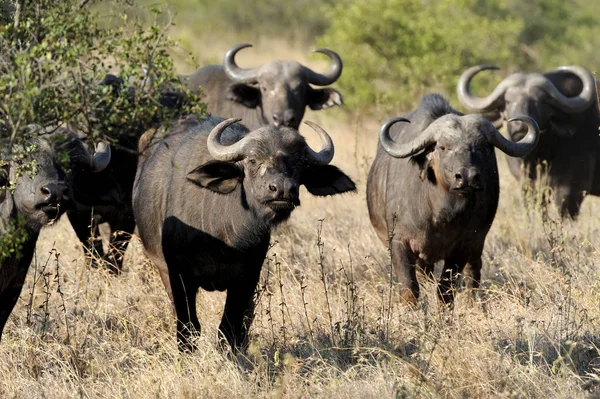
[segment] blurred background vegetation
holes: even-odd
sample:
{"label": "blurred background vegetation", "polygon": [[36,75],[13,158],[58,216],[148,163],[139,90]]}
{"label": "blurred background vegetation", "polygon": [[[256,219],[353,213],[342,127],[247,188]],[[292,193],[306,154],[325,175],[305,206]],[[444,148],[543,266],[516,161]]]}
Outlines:
{"label": "blurred background vegetation", "polygon": [[344,61],[344,73],[336,85],[342,90],[348,111],[369,110],[376,114],[401,112],[413,108],[424,93],[438,91],[455,100],[454,88],[459,75],[469,66],[482,63],[494,64],[502,68],[499,72],[482,74],[475,83],[475,90],[487,91],[506,75],[518,70],[544,72],[561,65],[574,64],[581,65],[595,72],[600,64],[600,27],[597,16],[597,0],[297,0],[293,1],[257,0],[250,3],[238,0],[93,0],[89,3],[98,14],[98,25],[111,29],[132,27],[135,20],[156,27],[156,9],[162,10],[159,22],[164,25],[173,24],[167,34],[179,44],[169,44],[169,51],[179,72],[190,72],[199,66],[209,63],[219,63],[226,49],[239,42],[250,42],[257,48],[243,52],[241,59],[249,52],[259,55],[267,50],[268,57],[293,58],[299,53],[308,57],[310,48],[328,47],[340,53]]}
{"label": "blurred background vegetation", "polygon": [[502,71],[476,79],[474,89],[487,90],[504,76],[517,70],[545,72],[560,65],[578,64],[596,72],[600,63],[600,29],[597,0],[304,0],[291,1],[257,0],[251,4],[237,0],[171,0],[166,3],[153,0],[140,0],[135,8],[128,8],[129,15],[144,18],[149,7],[158,5],[172,12],[175,25],[171,35],[180,41],[179,55],[181,59],[190,52],[200,61],[217,63],[227,47],[239,42],[247,42],[266,47],[275,40],[306,53],[311,48],[326,46],[340,53],[344,61],[344,72],[337,84],[343,92],[345,101],[350,110],[369,109],[378,113],[400,112],[414,107],[422,95],[431,91],[438,91],[455,100],[455,84],[460,74],[469,66],[482,63],[496,64]]}

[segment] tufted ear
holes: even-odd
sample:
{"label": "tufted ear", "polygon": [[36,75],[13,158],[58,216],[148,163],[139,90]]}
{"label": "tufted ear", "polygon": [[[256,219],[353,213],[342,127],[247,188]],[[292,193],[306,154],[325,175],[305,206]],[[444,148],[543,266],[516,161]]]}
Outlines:
{"label": "tufted ear", "polygon": [[325,196],[338,194],[356,190],[355,183],[337,167],[330,165],[313,165],[303,171],[301,182],[307,189],[312,194],[316,196]]}
{"label": "tufted ear", "polygon": [[227,99],[241,104],[249,108],[256,108],[260,104],[261,96],[259,88],[244,84],[233,84],[228,87],[227,92]]}
{"label": "tufted ear", "polygon": [[229,162],[215,161],[212,161],[200,166],[188,173],[187,179],[200,186],[221,194],[227,194],[233,191],[242,180],[243,176],[243,172],[241,168],[234,164]]}
{"label": "tufted ear", "polygon": [[435,176],[433,172],[434,158],[433,149],[427,149],[427,150],[416,155],[410,158],[411,162],[415,164],[419,169],[419,176],[422,181],[427,179],[431,181],[431,182],[435,182]]}
{"label": "tufted ear", "polygon": [[339,106],[343,104],[343,100],[341,94],[336,90],[332,88],[316,89],[309,87],[307,94],[307,103],[309,107],[313,110],[318,110],[327,108],[335,106]]}

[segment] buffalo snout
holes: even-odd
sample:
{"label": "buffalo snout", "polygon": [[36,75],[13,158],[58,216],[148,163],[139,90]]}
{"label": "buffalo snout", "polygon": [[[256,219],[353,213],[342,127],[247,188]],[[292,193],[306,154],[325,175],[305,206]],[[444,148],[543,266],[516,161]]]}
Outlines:
{"label": "buffalo snout", "polygon": [[458,190],[473,190],[477,191],[482,189],[482,184],[480,172],[476,167],[463,167],[456,170],[454,177],[454,188]]}
{"label": "buffalo snout", "polygon": [[61,203],[66,196],[67,188],[65,184],[61,182],[54,182],[41,185],[37,194],[38,197],[36,203],[43,205],[57,205]]}
{"label": "buffalo snout", "polygon": [[298,184],[295,180],[291,179],[281,178],[274,178],[268,185],[268,201],[284,201],[289,202],[293,204],[297,204],[299,200],[299,195]]}
{"label": "buffalo snout", "polygon": [[274,125],[277,126],[293,127],[297,127],[295,111],[291,110],[287,110],[283,112],[274,113],[273,115]]}

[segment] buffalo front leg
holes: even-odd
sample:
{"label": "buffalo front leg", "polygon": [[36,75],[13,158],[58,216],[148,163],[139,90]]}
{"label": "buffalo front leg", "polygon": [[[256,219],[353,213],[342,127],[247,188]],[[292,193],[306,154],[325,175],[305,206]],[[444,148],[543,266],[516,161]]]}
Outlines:
{"label": "buffalo front leg", "polygon": [[227,295],[224,312],[219,328],[220,345],[223,346],[223,340],[226,340],[234,352],[239,351],[244,352],[248,344],[248,332],[254,318],[254,312],[255,308],[254,297],[255,292],[258,281],[258,276],[227,288]]}
{"label": "buffalo front leg", "polygon": [[92,267],[98,267],[98,260],[102,259],[104,255],[98,224],[93,218],[92,212],[67,211],[67,215],[72,226],[78,238],[82,244],[86,256],[89,256]]}
{"label": "buffalo front leg", "polygon": [[18,300],[28,271],[30,259],[14,264],[9,264],[10,260],[4,264],[0,264],[0,292],[0,341],[1,339],[2,333],[8,319]]}
{"label": "buffalo front leg", "polygon": [[467,262],[463,270],[463,280],[466,287],[470,289],[476,289],[480,286],[482,263],[481,256],[478,257]]}
{"label": "buffalo front leg", "polygon": [[188,277],[180,274],[170,273],[169,278],[171,287],[171,291],[177,319],[177,333],[178,347],[180,351],[193,351],[197,348],[192,338],[199,336],[201,329],[199,321],[197,317],[196,300],[198,285]]}
{"label": "buffalo front leg", "polygon": [[110,271],[119,274],[122,269],[124,256],[132,235],[135,228],[135,222],[132,214],[128,213],[120,223],[115,225],[111,224],[111,235],[107,257]]}
{"label": "buffalo front leg", "polygon": [[419,294],[419,286],[416,274],[416,266],[417,260],[412,251],[399,241],[391,241],[391,258],[393,269],[400,286],[400,295],[403,302],[411,306],[416,304]]}
{"label": "buffalo front leg", "polygon": [[445,259],[443,268],[438,286],[438,298],[443,304],[452,305],[456,288],[458,273],[463,269],[466,262],[459,256],[450,256],[449,258]]}

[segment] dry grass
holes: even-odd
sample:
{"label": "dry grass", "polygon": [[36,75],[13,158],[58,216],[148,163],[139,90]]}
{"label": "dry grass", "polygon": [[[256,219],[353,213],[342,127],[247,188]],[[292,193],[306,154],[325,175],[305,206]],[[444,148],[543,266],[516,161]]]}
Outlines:
{"label": "dry grass", "polygon": [[[125,273],[117,278],[100,269],[90,269],[66,218],[44,230],[23,293],[7,325],[0,350],[0,397],[202,398],[207,397],[341,397],[350,398],[413,397],[533,397],[584,397],[598,388],[600,365],[597,331],[600,314],[598,293],[599,200],[588,197],[579,222],[559,223],[552,208],[548,222],[543,222],[541,208],[534,200],[523,202],[518,185],[508,171],[504,155],[499,155],[502,188],[500,206],[484,252],[483,290],[475,301],[466,293],[459,293],[453,312],[437,307],[434,284],[422,281],[423,295],[415,311],[400,307],[394,286],[390,293],[388,253],[371,228],[367,214],[365,196],[366,175],[375,149],[379,122],[353,117],[339,123],[340,112],[319,112],[306,115],[331,133],[337,146],[335,162],[358,182],[359,194],[325,198],[312,198],[305,190],[301,193],[302,205],[287,224],[278,229],[266,260],[259,292],[259,302],[247,357],[231,358],[216,349],[216,333],[225,294],[200,292],[198,298],[203,334],[196,354],[177,353],[174,318],[158,275],[143,255],[137,238],[126,255]],[[311,143],[317,142],[312,131],[302,128]]]}

